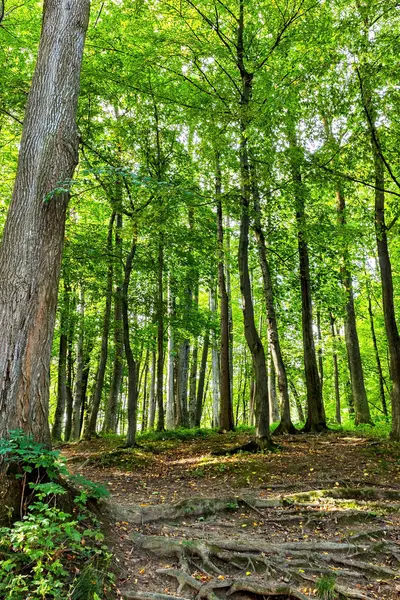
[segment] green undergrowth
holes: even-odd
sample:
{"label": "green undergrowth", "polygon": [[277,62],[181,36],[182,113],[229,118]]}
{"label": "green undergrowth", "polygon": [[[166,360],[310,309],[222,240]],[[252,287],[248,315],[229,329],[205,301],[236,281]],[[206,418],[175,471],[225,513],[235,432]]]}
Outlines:
{"label": "green undergrowth", "polygon": [[47,448],[19,431],[12,431],[7,439],[0,439],[0,455],[9,466],[9,474],[21,481],[22,498],[20,516],[7,527],[0,528],[0,597],[4,600],[44,600],[51,599],[84,600],[105,600],[110,597],[114,579],[110,571],[111,556],[100,529],[100,523],[88,506],[88,500],[97,500],[107,495],[105,488],[80,476],[72,476],[68,471],[58,452]]}

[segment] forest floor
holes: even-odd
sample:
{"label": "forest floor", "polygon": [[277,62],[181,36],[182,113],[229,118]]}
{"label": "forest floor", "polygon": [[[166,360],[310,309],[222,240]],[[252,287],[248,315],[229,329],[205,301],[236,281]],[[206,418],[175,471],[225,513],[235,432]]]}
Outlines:
{"label": "forest floor", "polygon": [[279,439],[281,449],[276,453],[227,455],[223,452],[248,441],[250,436],[244,433],[209,434],[184,440],[170,438],[140,442],[141,446],[133,450],[121,448],[121,439],[103,439],[70,445],[62,449],[70,469],[106,486],[111,494],[105,508],[105,529],[115,557],[115,569],[118,575],[117,597],[145,600],[166,600],[170,597],[216,600],[233,596],[233,600],[263,598],[278,600],[319,598],[325,600],[348,598],[390,600],[400,597],[400,445],[347,433],[320,435],[301,435]]}

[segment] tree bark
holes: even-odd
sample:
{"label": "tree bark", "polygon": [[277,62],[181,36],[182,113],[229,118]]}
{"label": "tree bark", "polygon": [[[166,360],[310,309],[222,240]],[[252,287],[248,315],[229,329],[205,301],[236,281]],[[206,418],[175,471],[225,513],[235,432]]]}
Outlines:
{"label": "tree bark", "polygon": [[189,340],[185,339],[180,345],[178,357],[177,390],[177,396],[179,408],[177,412],[178,421],[177,422],[177,427],[182,427],[186,428],[189,426],[188,405],[187,401],[188,395],[189,360],[190,350],[190,345]]}
{"label": "tree bark", "polygon": [[164,375],[163,371],[164,365],[164,311],[163,288],[164,251],[163,245],[163,241],[161,240],[158,251],[158,319],[157,342],[158,353],[157,354],[157,406],[158,410],[157,431],[164,431],[165,427],[163,396],[163,385]]}
{"label": "tree bark", "polygon": [[47,0],[44,5],[42,28],[37,62],[28,98],[20,147],[17,173],[0,249],[0,436],[6,435],[10,430],[21,428],[42,442],[51,443],[48,420],[49,404],[49,371],[57,298],[57,292],[63,245],[66,210],[68,202],[70,182],[78,161],[78,147],[79,137],[76,125],[76,116],[82,56],[89,14],[89,0]]}
{"label": "tree bark", "polygon": [[[345,319],[344,323],[345,327],[345,337],[353,399],[355,412],[355,424],[371,423],[371,417],[366,393],[363,369],[362,365],[358,335],[357,331],[352,278],[349,266],[349,258],[346,243],[343,244],[344,250],[342,260],[341,274],[343,286],[346,294]],[[336,191],[338,220],[341,229],[346,227],[346,207],[344,194],[340,188]]]}
{"label": "tree bark", "polygon": [[225,276],[224,259],[224,236],[221,194],[222,184],[222,178],[219,153],[217,151],[216,158],[215,193],[217,210],[217,234],[218,256],[218,279],[220,303],[220,362],[219,395],[219,426],[221,431],[230,431],[234,429],[233,409],[231,391],[230,346],[231,339],[230,332],[229,298],[228,296]]}
{"label": "tree bark", "polygon": [[379,391],[382,407],[383,412],[386,418],[388,416],[388,412],[385,393],[384,384],[384,380],[381,362],[380,358],[375,329],[374,316],[372,306],[371,294],[369,282],[367,280],[366,288],[367,286],[368,307],[368,311],[370,322],[371,335],[373,343],[376,362],[379,381]]}
{"label": "tree bark", "polygon": [[174,299],[172,289],[171,275],[169,275],[168,280],[168,341],[167,386],[166,424],[167,429],[173,429],[175,425],[175,401],[174,378],[174,333],[173,328],[174,306]]}
{"label": "tree bark", "polygon": [[205,395],[204,391],[205,387],[205,382],[207,366],[207,362],[209,346],[209,331],[207,330],[204,337],[199,377],[197,392],[196,406],[195,421],[195,427],[200,427],[203,407]]}
{"label": "tree bark", "polygon": [[52,439],[60,441],[62,437],[62,429],[65,410],[67,402],[67,362],[68,340],[68,333],[70,313],[69,306],[70,306],[69,287],[64,281],[63,305],[61,310],[60,327],[60,337],[59,352],[58,371],[57,394],[57,403],[54,417],[54,421],[52,431]]}
{"label": "tree bark", "polygon": [[75,383],[75,390],[73,406],[71,438],[78,441],[80,432],[80,422],[83,393],[83,381],[84,359],[84,336],[85,328],[84,324],[85,314],[85,306],[84,289],[82,284],[80,284],[80,292],[78,310],[79,325],[78,334],[76,355],[77,361]]}
{"label": "tree bark", "polygon": [[270,351],[270,357],[268,363],[268,383],[269,397],[270,415],[271,423],[278,421],[280,416],[278,400],[276,390],[276,373],[272,355]]}
{"label": "tree bark", "polygon": [[108,352],[108,342],[110,330],[112,299],[113,275],[113,261],[112,257],[113,243],[113,231],[116,213],[113,211],[108,225],[107,246],[107,253],[108,265],[106,289],[106,302],[104,311],[102,335],[100,355],[95,385],[90,405],[90,415],[87,426],[85,430],[85,436],[88,440],[95,435],[98,415],[100,406],[107,364]]}
{"label": "tree bark", "polygon": [[133,264],[134,257],[136,252],[136,233],[133,236],[131,247],[124,266],[124,276],[121,298],[122,302],[123,333],[125,353],[128,369],[128,400],[127,404],[128,424],[127,438],[126,443],[127,447],[133,447],[136,443],[137,421],[138,374],[138,367],[137,362],[134,357],[130,341],[129,329],[129,286]]}
{"label": "tree bark", "polygon": [[340,392],[339,377],[338,360],[336,348],[335,320],[331,311],[330,313],[330,321],[332,338],[333,350],[332,354],[333,358],[334,376],[335,402],[335,406],[336,422],[341,425],[341,411]]}
{"label": "tree bark", "polygon": [[141,432],[143,432],[147,429],[148,409],[147,401],[148,397],[148,385],[149,363],[149,351],[147,348],[146,352],[144,372],[143,396],[141,429]]}
{"label": "tree bark", "polygon": [[267,253],[267,247],[261,221],[261,208],[255,168],[254,165],[251,170],[252,178],[252,187],[254,207],[254,223],[253,227],[258,249],[259,262],[261,269],[263,280],[263,290],[268,322],[268,339],[276,373],[277,373],[281,404],[281,420],[277,428],[274,433],[276,435],[289,433],[294,435],[297,431],[291,420],[288,384],[286,370],[282,355],[275,309],[274,293],[272,280]]}
{"label": "tree bark", "polygon": [[296,206],[296,217],[298,233],[298,245],[302,308],[302,322],[303,348],[307,397],[308,414],[304,428],[305,432],[314,431],[318,432],[327,430],[325,414],[322,398],[321,384],[318,371],[313,333],[313,322],[308,243],[306,235],[305,192],[300,169],[301,154],[297,144],[296,136],[293,125],[290,124],[288,133],[290,148],[290,167],[293,181]]}
{"label": "tree bark", "polygon": [[[64,436],[64,441],[69,441],[71,435],[72,425],[73,395],[73,365],[74,361],[73,350],[73,346],[75,326],[75,320],[71,318],[70,320],[69,327],[67,345],[67,393],[66,416]],[[71,302],[72,305],[70,309],[71,313],[75,308],[76,300],[74,296]]]}
{"label": "tree bark", "polygon": [[154,427],[156,410],[156,397],[155,393],[156,387],[156,353],[154,350],[152,353],[151,378],[150,386],[149,405],[149,429],[153,431]]}
{"label": "tree bark", "polygon": [[[212,428],[219,428],[219,423],[220,411],[219,407],[220,401],[220,359],[218,349],[217,337],[214,326],[211,330],[211,346],[212,368]],[[217,314],[216,294],[213,288],[210,288],[209,295],[209,304],[214,323],[215,323]]]}

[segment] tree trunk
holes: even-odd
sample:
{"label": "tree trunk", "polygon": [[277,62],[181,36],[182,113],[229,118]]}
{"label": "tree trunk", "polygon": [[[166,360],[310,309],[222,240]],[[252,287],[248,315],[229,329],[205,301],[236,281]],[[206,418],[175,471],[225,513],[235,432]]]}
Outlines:
{"label": "tree trunk", "polygon": [[5,436],[11,430],[21,428],[42,442],[51,443],[48,420],[49,404],[49,370],[57,300],[57,292],[64,236],[65,217],[69,196],[68,188],[78,161],[78,136],[76,117],[82,55],[89,14],[89,0],[48,0],[44,5],[42,28],[38,57],[26,108],[16,179],[0,248],[0,436]]}
{"label": "tree trunk", "polygon": [[[106,407],[103,428],[103,433],[116,433],[117,430],[118,402],[122,384],[123,372],[124,337],[123,326],[122,303],[122,287],[123,283],[122,264],[122,214],[116,213],[116,219],[115,242],[115,257],[114,268],[116,287],[114,298],[114,359],[112,377],[108,399]],[[117,192],[119,195],[119,183],[117,180]]]}
{"label": "tree trunk", "polygon": [[[268,374],[269,382],[268,380],[269,399],[270,413],[271,423],[278,421],[280,416],[279,409],[279,405],[277,396],[276,391],[276,373],[272,355],[270,352],[270,358],[268,362],[269,369]],[[290,415],[290,409],[289,411],[289,417]]]}
{"label": "tree trunk", "polygon": [[129,329],[129,300],[128,296],[129,290],[129,286],[134,258],[136,251],[136,235],[134,235],[132,241],[131,247],[124,266],[124,277],[121,297],[122,303],[123,333],[125,353],[128,369],[128,397],[127,408],[128,418],[127,447],[133,447],[136,443],[137,419],[137,402],[138,390],[137,386],[138,382],[138,367],[137,362],[134,357],[130,341]]}
{"label": "tree trunk", "polygon": [[144,376],[143,395],[142,414],[141,428],[141,432],[143,432],[147,429],[148,409],[147,403],[148,395],[148,385],[149,363],[149,351],[147,348],[146,353],[145,361]]}
{"label": "tree trunk", "polygon": [[[74,360],[73,353],[73,344],[75,325],[75,321],[71,317],[69,326],[67,346],[67,393],[66,418],[64,436],[64,441],[69,441],[71,436],[72,424],[73,396],[73,364]],[[72,314],[76,303],[74,298],[70,309]]]}
{"label": "tree trunk", "polygon": [[116,213],[113,211],[108,225],[107,248],[108,267],[106,289],[106,302],[104,311],[102,335],[100,355],[95,385],[90,405],[90,415],[87,426],[85,430],[85,436],[88,440],[95,435],[98,415],[104,383],[108,354],[108,343],[110,328],[112,300],[113,274],[113,261],[112,257],[113,243],[113,230]]}
{"label": "tree trunk", "polygon": [[189,340],[186,339],[181,343],[178,356],[178,366],[177,389],[177,396],[179,408],[176,416],[180,418],[177,422],[177,427],[182,427],[186,428],[189,426],[188,407],[187,403],[188,389],[189,365],[190,345]]}
{"label": "tree trunk", "polygon": [[290,124],[289,131],[290,157],[290,165],[293,181],[296,206],[296,217],[298,232],[298,245],[302,308],[302,323],[303,347],[308,410],[307,419],[303,430],[319,432],[327,429],[325,414],[322,398],[321,384],[318,371],[313,333],[313,323],[308,244],[306,234],[305,199],[305,189],[303,185],[300,167],[301,153],[298,147],[294,127]]}
{"label": "tree trunk", "polygon": [[152,353],[151,378],[150,386],[149,405],[149,429],[154,430],[155,417],[156,409],[156,398],[155,394],[156,384],[156,354],[154,350]]}
{"label": "tree trunk", "polygon": [[336,347],[335,319],[334,318],[332,312],[330,312],[330,321],[332,338],[333,350],[333,356],[334,378],[335,400],[335,404],[336,422],[341,425],[341,410],[340,393],[339,376],[338,361]]}
{"label": "tree trunk", "polygon": [[366,287],[367,287],[368,306],[368,310],[370,321],[371,336],[373,343],[376,362],[379,381],[379,390],[382,407],[383,412],[386,418],[388,417],[388,412],[385,393],[384,384],[384,380],[381,362],[379,352],[376,335],[375,328],[373,311],[372,306],[371,294],[369,282],[367,281]]}
{"label": "tree trunk", "polygon": [[164,248],[162,240],[159,245],[158,258],[158,321],[157,344],[158,351],[157,358],[157,404],[158,410],[157,431],[164,431],[165,427],[164,418],[163,391],[163,386],[164,348],[164,312],[163,289]]}
{"label": "tree trunk", "polygon": [[288,433],[293,434],[297,432],[291,420],[290,412],[289,391],[286,370],[282,355],[275,309],[274,293],[272,279],[268,259],[266,242],[261,222],[261,207],[255,169],[253,165],[251,172],[252,176],[252,188],[255,214],[253,227],[258,249],[259,262],[261,269],[263,280],[263,290],[268,322],[268,339],[276,373],[277,373],[281,404],[281,421],[274,433],[276,435]]}
{"label": "tree trunk", "polygon": [[[343,261],[341,272],[342,281],[346,295],[345,318],[345,337],[352,390],[352,395],[354,403],[355,415],[355,424],[371,423],[371,417],[366,393],[363,370],[360,351],[359,340],[357,331],[352,278],[349,266],[349,259],[348,252],[344,244]],[[337,203],[338,223],[343,229],[346,225],[346,211],[345,198],[341,188],[336,191]]]}
{"label": "tree trunk", "polygon": [[171,275],[169,275],[168,282],[168,347],[167,380],[167,395],[166,418],[166,425],[167,429],[173,429],[175,425],[175,401],[174,378],[174,333],[173,328],[174,306],[174,299],[172,290]]}
{"label": "tree trunk", "polygon": [[209,346],[209,331],[207,330],[204,337],[203,344],[201,363],[200,368],[198,385],[197,392],[196,406],[195,421],[195,427],[200,427],[203,407],[205,395],[204,390],[206,374],[207,366],[207,362]]}
{"label": "tree trunk", "polygon": [[229,217],[226,217],[226,223],[225,227],[226,231],[226,242],[225,265],[226,290],[228,297],[229,330],[229,360],[230,382],[230,386],[231,388],[230,393],[233,405],[233,380],[234,376],[233,365],[233,345],[234,341],[233,334],[233,317],[231,295],[231,277],[229,259],[231,254],[230,235],[230,222]]}
{"label": "tree trunk", "polygon": [[248,153],[248,135],[249,111],[252,93],[252,87],[253,75],[246,70],[244,60],[244,0],[240,0],[236,47],[237,53],[236,60],[241,79],[240,120],[240,132],[241,130],[239,155],[240,161],[240,183],[241,187],[240,200],[241,207],[240,222],[240,231],[238,257],[239,274],[244,322],[245,337],[252,357],[255,379],[256,442],[261,450],[274,447],[271,437],[269,423],[268,380],[264,348],[255,324],[253,303],[251,289],[248,260],[251,187],[249,158]]}
{"label": "tree trunk", "polygon": [[293,392],[294,397],[295,399],[298,416],[300,422],[304,422],[305,418],[303,409],[299,395],[295,386],[293,382],[290,382]]}
{"label": "tree trunk", "polygon": [[226,284],[224,264],[224,241],[223,220],[221,194],[222,179],[219,154],[217,151],[216,158],[215,192],[217,209],[217,233],[218,255],[218,277],[220,304],[220,348],[219,409],[219,426],[221,431],[230,431],[234,429],[233,411],[231,391],[230,346],[231,337],[230,334],[229,301]]}
{"label": "tree trunk", "polygon": [[[220,363],[216,333],[214,327],[211,329],[211,341],[212,363],[212,428],[219,428],[219,421],[220,413],[219,404],[220,400],[219,396],[220,392]],[[214,323],[215,323],[217,314],[216,297],[215,291],[211,287],[209,294],[209,302],[211,314],[212,314]]]}
{"label": "tree trunk", "polygon": [[189,381],[189,427],[195,427],[196,411],[197,372],[198,364],[198,341],[197,336],[193,345]]}
{"label": "tree trunk", "polygon": [[83,393],[83,381],[84,359],[84,333],[85,329],[84,325],[85,311],[84,287],[80,283],[80,293],[78,309],[79,321],[79,329],[77,343],[77,350],[76,352],[77,362],[75,384],[75,391],[72,418],[72,440],[79,440],[80,428],[80,422]]}
{"label": "tree trunk", "polygon": [[78,438],[82,437],[83,430],[85,418],[88,409],[87,404],[87,391],[89,379],[90,369],[90,365],[91,353],[93,349],[94,344],[94,340],[90,338],[86,345],[86,348],[84,348],[84,354],[82,380],[82,387],[81,408],[79,429],[79,433]]}
{"label": "tree trunk", "polygon": [[322,339],[321,320],[321,316],[319,308],[317,311],[317,329],[318,349],[317,353],[318,355],[318,364],[322,399],[323,397],[323,391],[324,375],[323,354]]}
{"label": "tree trunk", "polygon": [[64,283],[63,305],[61,309],[60,328],[60,338],[59,351],[58,372],[57,395],[57,403],[54,417],[54,421],[52,431],[52,439],[60,441],[62,437],[62,428],[65,410],[67,402],[67,361],[68,339],[68,333],[70,314],[70,290],[68,284]]}

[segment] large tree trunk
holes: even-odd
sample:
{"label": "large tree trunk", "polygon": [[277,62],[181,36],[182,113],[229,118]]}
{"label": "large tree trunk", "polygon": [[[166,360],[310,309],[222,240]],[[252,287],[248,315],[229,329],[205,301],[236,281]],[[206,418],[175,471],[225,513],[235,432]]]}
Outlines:
{"label": "large tree trunk", "polygon": [[290,166],[292,175],[296,208],[296,217],[298,233],[298,245],[302,308],[302,322],[303,348],[308,410],[307,419],[303,431],[322,431],[327,429],[325,414],[322,398],[321,384],[318,370],[313,333],[313,322],[308,243],[306,233],[305,198],[305,190],[302,180],[300,168],[301,153],[298,147],[294,128],[290,124],[289,131],[290,155]]}
{"label": "large tree trunk", "polygon": [[107,253],[108,265],[106,289],[106,302],[104,312],[101,346],[99,362],[94,390],[90,404],[90,414],[85,432],[85,437],[89,439],[95,435],[98,415],[104,383],[108,354],[108,341],[110,329],[112,300],[113,272],[113,261],[112,257],[113,241],[113,230],[115,218],[115,212],[113,212],[110,219],[108,227],[107,246]]}
{"label": "large tree trunk", "polygon": [[78,133],[76,125],[76,116],[82,55],[89,14],[89,0],[47,0],[44,5],[41,37],[36,68],[28,98],[13,195],[4,230],[0,251],[0,436],[7,435],[8,431],[20,428],[40,440],[50,444],[50,434],[48,421],[49,369],[57,299],[58,284],[64,236],[65,216],[70,193],[56,190],[71,181],[78,159]]}
{"label": "large tree trunk", "polygon": [[178,419],[177,423],[177,427],[183,427],[187,428],[189,426],[188,405],[187,398],[188,400],[188,389],[189,367],[190,345],[189,340],[185,339],[181,344],[179,349],[178,362],[177,387],[177,397],[179,410],[177,410],[177,415]]}
{"label": "large tree trunk", "polygon": [[220,302],[220,363],[219,394],[220,398],[219,407],[219,426],[222,431],[230,431],[234,428],[233,411],[231,391],[230,348],[230,329],[229,300],[226,283],[224,264],[224,241],[223,220],[221,196],[221,171],[219,155],[217,151],[216,156],[216,166],[215,189],[217,212],[217,232],[218,254],[218,278]]}
{"label": "large tree trunk", "polygon": [[[117,429],[118,411],[118,402],[121,390],[123,374],[124,335],[123,330],[122,299],[122,287],[123,283],[122,262],[122,214],[116,213],[116,219],[115,242],[115,259],[114,268],[116,287],[114,298],[114,359],[112,376],[109,394],[106,407],[103,428],[103,433],[116,433]],[[117,180],[117,194],[119,194],[119,183]]]}
{"label": "large tree trunk", "polygon": [[[367,423],[371,423],[371,417],[366,393],[363,370],[360,351],[359,340],[357,331],[352,278],[349,266],[349,259],[348,252],[345,244],[342,258],[343,262],[341,270],[342,283],[346,294],[345,319],[344,323],[345,327],[345,337],[348,360],[354,405],[355,413],[355,424]],[[344,194],[340,188],[336,191],[338,220],[339,224],[343,229],[346,225],[346,207]]]}
{"label": "large tree trunk", "polygon": [[197,391],[196,409],[195,418],[195,427],[200,427],[205,395],[204,391],[205,389],[205,382],[207,366],[207,362],[209,346],[209,331],[207,330],[203,341],[203,345],[201,361]]}

